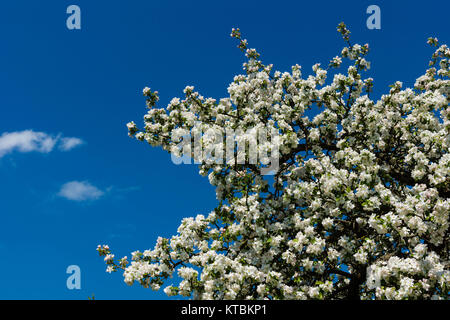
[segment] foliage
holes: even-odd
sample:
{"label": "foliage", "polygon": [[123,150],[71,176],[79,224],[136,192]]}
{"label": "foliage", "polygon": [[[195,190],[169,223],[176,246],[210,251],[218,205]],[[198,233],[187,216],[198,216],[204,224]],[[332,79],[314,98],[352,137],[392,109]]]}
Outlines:
{"label": "foliage", "polygon": [[[418,78],[413,88],[402,88],[402,82],[397,82],[376,102],[370,98],[374,80],[361,75],[371,65],[366,59],[370,46],[350,43],[350,30],[342,23],[337,27],[347,45],[324,69],[320,64],[313,65],[313,74],[303,79],[300,65],[294,65],[290,73],[273,71],[273,66],[263,64],[257,51],[250,48],[238,29],[233,29],[231,36],[239,40],[239,47],[248,58],[244,65],[245,74],[236,76],[228,89],[229,97],[218,100],[203,97],[191,87],[186,87],[184,100],[174,98],[166,109],[155,107],[159,94],[145,87],[144,92],[149,110],[144,118],[145,127],[140,131],[133,121],[128,124],[130,136],[177,154],[178,142],[170,136],[176,130],[196,130],[199,122],[203,131],[212,128],[248,129],[262,126],[276,129],[280,136],[269,143],[279,149],[279,169],[273,176],[261,175],[262,164],[229,162],[220,163],[197,157],[201,174],[209,177],[210,183],[216,187],[218,206],[209,215],[183,219],[176,235],[169,239],[159,238],[153,250],[134,251],[130,262],[126,257],[116,261],[107,244],[96,248],[105,259],[109,272],[122,270],[127,284],[138,282],[157,291],[175,272],[181,279],[179,284],[166,286],[164,290],[168,295],[180,295],[203,299],[447,299],[450,288],[449,253],[450,169],[449,48],[431,37],[428,41],[436,50],[424,75]],[[204,138],[203,147],[216,142]],[[336,71],[348,64],[345,75]]]}

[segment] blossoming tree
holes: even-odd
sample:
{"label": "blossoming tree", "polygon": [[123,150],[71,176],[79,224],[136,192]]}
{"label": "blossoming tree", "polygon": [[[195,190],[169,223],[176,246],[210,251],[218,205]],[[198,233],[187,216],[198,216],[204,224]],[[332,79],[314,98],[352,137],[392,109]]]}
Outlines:
{"label": "blossoming tree", "polygon": [[[96,248],[105,259],[108,272],[123,270],[125,282],[130,285],[136,282],[156,290],[163,286],[167,295],[179,295],[202,299],[448,299],[450,287],[449,254],[450,170],[449,48],[431,37],[428,41],[436,50],[424,75],[418,78],[413,88],[402,89],[401,81],[392,85],[390,91],[375,102],[370,97],[374,79],[363,79],[362,72],[371,67],[366,58],[370,46],[351,43],[347,27],[342,23],[337,27],[346,44],[340,55],[332,59],[325,69],[319,64],[313,65],[313,74],[302,79],[301,66],[295,65],[290,73],[273,71],[273,66],[263,64],[257,51],[249,48],[237,28],[231,33],[248,58],[244,66],[245,74],[236,76],[228,89],[230,97],[218,100],[203,97],[191,87],[185,87],[185,99],[174,98],[166,109],[155,107],[159,94],[145,87],[144,92],[149,110],[144,117],[145,127],[140,131],[134,122],[128,123],[129,135],[176,154],[178,142],[170,136],[175,129],[193,130],[195,123],[201,123],[202,129],[271,127],[280,134],[269,143],[279,148],[278,168],[271,176],[261,174],[264,164],[230,161],[219,162],[204,158],[198,159],[200,171],[216,189],[218,205],[210,214],[183,218],[176,234],[169,239],[159,237],[153,250],[134,251],[130,262],[126,257],[116,260],[107,244]],[[179,276],[179,284],[167,282],[175,274]],[[212,140],[204,139],[201,146],[206,149]],[[347,66],[345,74],[336,71]]]}

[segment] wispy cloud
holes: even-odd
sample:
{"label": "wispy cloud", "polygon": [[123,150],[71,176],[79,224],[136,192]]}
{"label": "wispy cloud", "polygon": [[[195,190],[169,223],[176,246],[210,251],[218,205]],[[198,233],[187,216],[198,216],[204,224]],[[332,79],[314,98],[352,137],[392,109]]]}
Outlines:
{"label": "wispy cloud", "polygon": [[35,151],[43,153],[47,153],[51,151],[54,147],[56,143],[57,139],[45,133],[41,132],[35,132],[31,130],[26,130],[24,131],[7,133],[3,133],[0,137],[0,157],[4,156],[4,155],[13,151],[24,152],[30,152]]}
{"label": "wispy cloud", "polygon": [[74,137],[65,137],[60,139],[59,148],[60,150],[64,151],[68,151],[72,149],[85,143],[84,141],[78,138]]}
{"label": "wispy cloud", "polygon": [[53,136],[44,132],[38,132],[31,130],[22,130],[24,131],[6,132],[0,135],[0,158],[7,154],[14,152],[14,151],[24,153],[32,152],[49,153],[58,145],[61,151],[68,151],[84,143],[81,139],[72,137],[62,137],[62,135]]}
{"label": "wispy cloud", "polygon": [[98,199],[106,193],[86,181],[72,181],[64,184],[58,193],[58,196],[74,201],[81,201],[94,200]]}

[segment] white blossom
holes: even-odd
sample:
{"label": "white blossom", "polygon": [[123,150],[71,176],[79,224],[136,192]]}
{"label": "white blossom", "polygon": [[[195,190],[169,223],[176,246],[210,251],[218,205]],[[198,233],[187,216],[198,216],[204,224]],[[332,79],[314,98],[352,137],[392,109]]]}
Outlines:
{"label": "white blossom", "polygon": [[[133,121],[127,124],[129,135],[177,155],[182,151],[173,135],[202,134],[201,146],[207,150],[224,150],[224,140],[216,141],[208,131],[242,130],[238,141],[249,141],[248,132],[261,128],[277,131],[277,137],[241,154],[243,162],[237,163],[234,155],[220,164],[200,155],[196,159],[200,174],[215,188],[219,204],[210,214],[184,218],[174,236],[158,239],[154,248],[133,252],[131,262],[124,258],[116,262],[107,244],[96,248],[108,266],[107,272],[123,270],[124,280],[129,286],[135,282],[157,291],[172,275],[178,275],[180,283],[163,287],[167,296],[179,295],[201,299],[336,299],[345,298],[374,299],[447,299],[450,286],[449,256],[450,166],[449,48],[431,37],[429,43],[436,47],[429,69],[417,79],[413,88],[403,88],[402,82],[396,81],[388,92],[375,101],[369,95],[373,82],[372,78],[363,79],[363,72],[371,67],[367,59],[369,45],[349,44],[349,30],[341,23],[338,28],[347,44],[339,56],[332,58],[326,70],[315,64],[311,75],[302,75],[301,66],[293,65],[291,73],[273,70],[273,66],[263,64],[257,51],[250,48],[238,29],[232,30],[232,36],[240,41],[239,47],[247,56],[243,74],[236,76],[228,87],[228,96],[221,99],[204,98],[191,85],[184,88],[185,98],[173,98],[166,109],[156,107],[157,93],[147,87],[143,90],[148,108],[141,131]],[[268,163],[250,163],[255,150],[278,150],[279,169],[270,177],[261,173]],[[345,65],[344,74],[337,73],[338,67]]]}

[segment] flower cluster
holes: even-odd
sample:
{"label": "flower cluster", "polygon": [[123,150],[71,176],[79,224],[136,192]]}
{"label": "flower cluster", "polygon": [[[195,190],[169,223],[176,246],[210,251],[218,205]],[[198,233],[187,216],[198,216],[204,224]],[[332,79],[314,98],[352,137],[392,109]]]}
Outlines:
{"label": "flower cluster", "polygon": [[[416,82],[414,88],[404,88],[401,82],[394,83],[388,93],[375,102],[369,97],[374,81],[361,75],[371,66],[366,59],[370,46],[350,43],[350,32],[343,23],[338,28],[346,43],[340,55],[332,59],[327,69],[314,65],[312,74],[304,77],[298,64],[289,72],[272,71],[273,66],[262,64],[255,49],[249,49],[238,28],[232,30],[232,36],[238,39],[248,59],[244,64],[245,74],[236,76],[228,88],[229,96],[219,100],[204,97],[189,86],[184,90],[185,99],[174,98],[166,108],[153,108],[159,96],[147,88],[143,90],[150,108],[144,118],[144,127],[139,130],[134,122],[127,124],[130,135],[153,146],[160,146],[169,152],[176,152],[177,141],[171,140],[174,131],[195,133],[200,123],[204,132],[216,128],[238,130],[262,127],[274,129],[280,134],[265,145],[269,151],[274,144],[279,150],[279,166],[272,177],[261,175],[262,164],[232,161],[216,163],[200,158],[199,170],[216,189],[219,205],[210,214],[183,219],[175,236],[158,239],[154,249],[134,252],[130,263],[125,257],[116,262],[108,246],[99,246],[98,251],[104,258],[109,272],[123,270],[126,284],[139,283],[156,291],[176,273],[181,282],[164,287],[165,294],[205,299],[448,299],[450,288],[449,254],[450,166],[449,48],[431,37],[429,43],[437,47],[428,70]],[[204,148],[216,148],[221,143],[206,136],[201,140]],[[343,73],[331,72],[342,67]]]}

